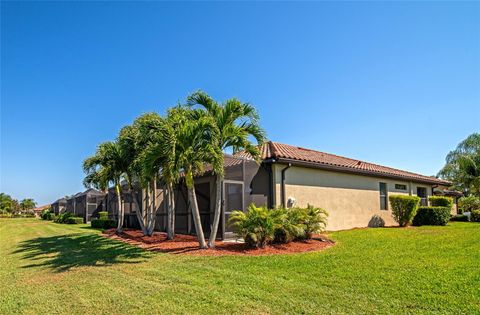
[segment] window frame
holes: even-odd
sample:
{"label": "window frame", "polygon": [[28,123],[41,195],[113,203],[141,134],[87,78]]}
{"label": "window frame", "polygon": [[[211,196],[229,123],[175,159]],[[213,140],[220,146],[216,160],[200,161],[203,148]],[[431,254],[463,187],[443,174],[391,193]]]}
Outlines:
{"label": "window frame", "polygon": [[[387,211],[389,210],[388,199],[388,187],[387,183],[383,182],[379,182],[379,188],[380,206],[380,210],[384,210]],[[383,207],[382,202],[383,200],[384,205]],[[383,190],[385,191],[382,191]]]}

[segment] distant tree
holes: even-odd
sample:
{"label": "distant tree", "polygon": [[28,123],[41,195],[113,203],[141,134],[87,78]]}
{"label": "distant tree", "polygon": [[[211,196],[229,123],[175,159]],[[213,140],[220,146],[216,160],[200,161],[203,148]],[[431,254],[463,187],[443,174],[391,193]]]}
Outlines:
{"label": "distant tree", "polygon": [[37,204],[34,200],[30,198],[25,198],[27,199],[24,199],[20,202],[20,206],[21,210],[30,210],[34,208],[35,208],[36,204]]}
{"label": "distant tree", "polygon": [[452,188],[463,192],[467,195],[471,194],[480,196],[480,133],[473,133],[460,143],[455,150],[449,152],[446,158],[446,164],[438,174],[442,178],[452,182]]}
{"label": "distant tree", "polygon": [[0,212],[6,212],[10,213],[13,212],[14,208],[14,202],[13,198],[9,195],[4,193],[0,193]]}

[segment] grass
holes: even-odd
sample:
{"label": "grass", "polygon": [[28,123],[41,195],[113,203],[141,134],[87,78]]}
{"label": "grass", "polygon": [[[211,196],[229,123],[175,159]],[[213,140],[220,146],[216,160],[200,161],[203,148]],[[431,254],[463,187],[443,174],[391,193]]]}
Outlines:
{"label": "grass", "polygon": [[374,313],[429,313],[480,314],[480,224],[457,222],[441,227],[363,229],[331,233],[331,237],[337,241],[337,245],[322,252],[291,255],[252,257],[195,257],[147,252],[131,246],[101,237],[98,232],[83,225],[64,225],[32,219],[0,219],[0,314],[24,313],[29,314],[107,314],[124,313],[141,314],[164,313],[203,314],[226,313],[296,314],[333,313],[369,314]]}

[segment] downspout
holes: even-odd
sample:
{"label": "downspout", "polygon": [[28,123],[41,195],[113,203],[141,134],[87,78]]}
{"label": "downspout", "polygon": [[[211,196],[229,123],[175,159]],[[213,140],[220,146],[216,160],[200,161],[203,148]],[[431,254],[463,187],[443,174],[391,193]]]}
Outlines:
{"label": "downspout", "polygon": [[282,207],[285,207],[286,203],[285,188],[285,176],[286,170],[287,170],[291,167],[291,163],[289,163],[287,164],[289,165],[282,169],[281,174],[281,203]]}

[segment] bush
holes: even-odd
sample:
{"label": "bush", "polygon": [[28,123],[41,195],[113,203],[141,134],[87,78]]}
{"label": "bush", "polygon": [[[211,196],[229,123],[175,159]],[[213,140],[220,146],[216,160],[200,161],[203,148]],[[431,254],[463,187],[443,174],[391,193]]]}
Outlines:
{"label": "bush", "polygon": [[413,220],[413,225],[417,226],[426,225],[441,225],[443,226],[447,224],[450,218],[451,209],[447,207],[429,207],[419,207],[415,216]]}
{"label": "bush", "polygon": [[240,236],[242,236],[247,246],[257,248],[262,248],[274,238],[275,230],[278,227],[279,213],[268,209],[265,207],[257,207],[252,203],[248,208],[246,213],[241,211],[233,211],[228,222],[232,225]]}
{"label": "bush", "polygon": [[98,212],[98,219],[100,219],[107,220],[108,218],[108,212],[104,211],[100,211],[102,212]]}
{"label": "bush", "polygon": [[415,215],[417,211],[418,205],[421,199],[417,196],[399,195],[390,195],[389,198],[392,210],[392,215],[395,221],[402,227],[406,226],[411,222]]}
{"label": "bush", "polygon": [[40,216],[42,220],[53,220],[55,216],[53,212],[50,212],[50,209],[46,209],[44,210],[43,210]]}
{"label": "bush", "polygon": [[301,238],[305,238],[305,229],[303,223],[305,219],[305,214],[303,213],[301,208],[291,208],[287,209],[282,207],[274,210],[272,214],[275,223],[274,240],[275,243],[288,243],[296,239]]}
{"label": "bush", "polygon": [[428,199],[430,203],[430,206],[435,207],[447,207],[450,209],[452,209],[453,203],[453,198],[444,196],[429,196]]}
{"label": "bush", "polygon": [[66,223],[66,222],[70,217],[74,217],[73,213],[67,212],[65,212],[60,214],[55,218],[54,222],[59,223]]}
{"label": "bush", "polygon": [[313,234],[321,233],[325,230],[327,223],[328,212],[321,208],[317,208],[311,205],[308,205],[307,208],[301,209],[304,213],[304,219],[303,223],[305,232],[305,237],[309,240]]}
{"label": "bush", "polygon": [[450,218],[450,221],[454,221],[467,222],[469,221],[469,217],[466,215],[462,214],[458,214],[453,216]]}
{"label": "bush", "polygon": [[476,209],[478,210],[472,210],[470,216],[470,221],[473,222],[480,222],[480,209]]}
{"label": "bush", "polygon": [[94,228],[105,229],[114,228],[118,225],[117,224],[115,220],[103,219],[93,219],[91,222],[91,227]]}
{"label": "bush", "polygon": [[467,197],[463,197],[459,199],[459,209],[461,213],[466,212],[470,212],[474,210],[480,209],[480,197],[473,196],[469,196]]}
{"label": "bush", "polygon": [[70,224],[83,224],[83,218],[79,217],[70,217],[65,220],[65,223]]}

